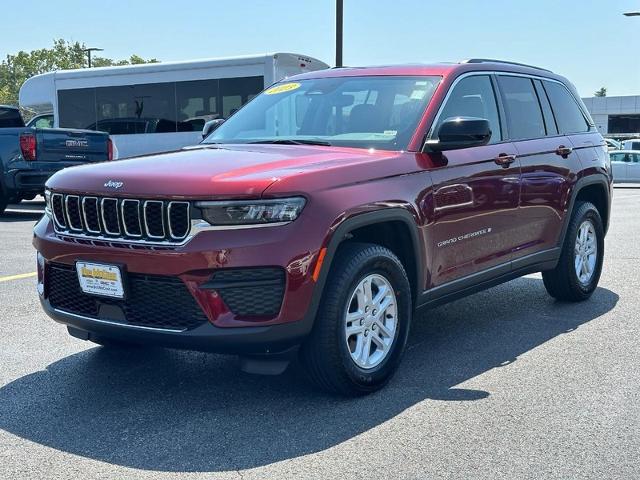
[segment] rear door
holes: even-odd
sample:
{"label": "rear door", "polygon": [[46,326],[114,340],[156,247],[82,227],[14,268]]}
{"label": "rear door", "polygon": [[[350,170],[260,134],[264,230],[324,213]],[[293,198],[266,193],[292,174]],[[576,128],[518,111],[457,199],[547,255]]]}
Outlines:
{"label": "rear door", "polygon": [[524,76],[501,74],[497,78],[507,118],[507,130],[509,139],[515,143],[522,170],[520,208],[515,231],[514,268],[519,268],[518,258],[529,262],[525,257],[536,254],[542,254],[556,247],[563,223],[565,203],[571,184],[572,173],[579,170],[580,162],[577,155],[572,152],[570,139],[558,130],[549,102],[540,80]]}
{"label": "rear door", "polygon": [[37,161],[46,163],[53,162],[59,162],[66,163],[70,165],[83,163],[105,161],[108,155],[108,137],[107,133],[85,130],[57,129],[36,129],[37,147]]}
{"label": "rear door", "polygon": [[[449,118],[462,116],[484,118],[490,122],[492,135],[489,145],[473,148],[445,151],[441,157],[442,167],[431,171],[433,184],[434,246],[431,264],[432,279],[431,286],[435,287],[498,266],[509,271],[518,203],[520,170],[513,144],[504,141],[494,82],[490,74],[475,74],[461,79],[452,88],[438,116],[434,132],[443,121]],[[502,166],[495,161],[501,156],[511,156],[513,162]]]}

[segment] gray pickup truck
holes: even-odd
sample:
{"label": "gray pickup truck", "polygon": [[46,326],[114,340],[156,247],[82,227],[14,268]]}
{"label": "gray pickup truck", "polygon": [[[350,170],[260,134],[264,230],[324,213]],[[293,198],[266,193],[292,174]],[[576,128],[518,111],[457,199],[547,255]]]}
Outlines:
{"label": "gray pickup truck", "polygon": [[0,215],[4,212],[8,204],[30,199],[44,192],[44,185],[47,179],[56,172],[66,167],[109,160],[112,158],[112,145],[107,133],[87,130],[43,128],[26,127],[18,108],[0,105]]}

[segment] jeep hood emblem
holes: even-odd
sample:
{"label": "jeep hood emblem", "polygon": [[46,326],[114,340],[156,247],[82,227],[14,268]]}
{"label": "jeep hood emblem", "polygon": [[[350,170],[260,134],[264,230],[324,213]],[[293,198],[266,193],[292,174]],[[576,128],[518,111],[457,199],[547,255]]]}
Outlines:
{"label": "jeep hood emblem", "polygon": [[105,188],[119,189],[124,186],[124,182],[111,180],[108,180],[104,185]]}

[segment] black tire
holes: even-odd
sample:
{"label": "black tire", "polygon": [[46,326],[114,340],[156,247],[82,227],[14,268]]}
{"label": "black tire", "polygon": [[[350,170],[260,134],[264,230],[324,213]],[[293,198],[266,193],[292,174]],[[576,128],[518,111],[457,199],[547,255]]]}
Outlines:
{"label": "black tire", "polygon": [[[548,293],[557,300],[575,302],[587,300],[593,293],[597,287],[602,270],[604,251],[604,231],[602,219],[597,209],[591,202],[580,201],[575,204],[567,230],[559,261],[556,268],[542,273],[544,285]],[[580,226],[586,221],[590,221],[595,231],[597,250],[595,267],[589,281],[583,284],[579,279],[574,264],[576,256],[575,248]]]}
{"label": "black tire", "polygon": [[[380,389],[389,381],[399,364],[406,345],[413,311],[410,284],[403,266],[399,259],[388,249],[378,245],[361,243],[347,243],[340,247],[333,262],[311,335],[305,340],[300,351],[301,360],[306,367],[312,381],[322,389],[347,396],[364,395]],[[397,320],[394,338],[386,355],[381,363],[371,368],[362,368],[352,359],[345,332],[345,313],[349,307],[348,303],[359,282],[371,274],[382,276],[391,286],[396,296],[396,312]],[[377,345],[371,349],[375,352]]]}

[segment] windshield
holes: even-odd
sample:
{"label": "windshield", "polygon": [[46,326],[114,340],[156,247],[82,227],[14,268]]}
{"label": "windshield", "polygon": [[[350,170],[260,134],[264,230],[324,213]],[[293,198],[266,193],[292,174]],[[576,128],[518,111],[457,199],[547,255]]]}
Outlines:
{"label": "windshield", "polygon": [[205,139],[202,143],[278,143],[330,145],[391,150],[405,150],[430,99],[441,77],[432,76],[409,77],[404,76],[364,76],[312,79],[293,82],[284,81],[267,89],[241,109]]}

